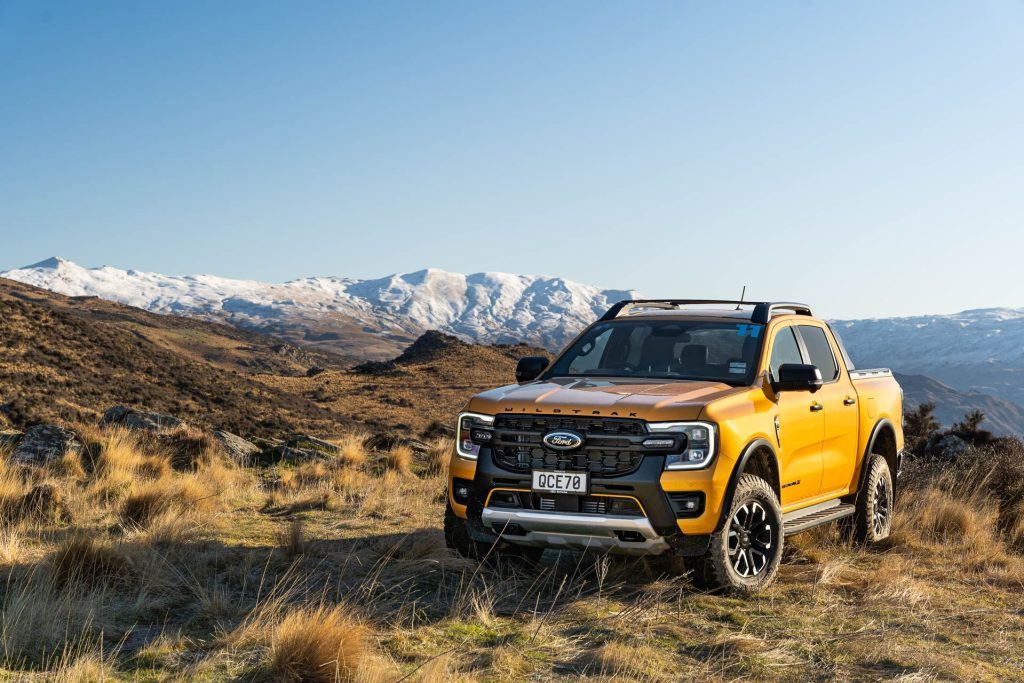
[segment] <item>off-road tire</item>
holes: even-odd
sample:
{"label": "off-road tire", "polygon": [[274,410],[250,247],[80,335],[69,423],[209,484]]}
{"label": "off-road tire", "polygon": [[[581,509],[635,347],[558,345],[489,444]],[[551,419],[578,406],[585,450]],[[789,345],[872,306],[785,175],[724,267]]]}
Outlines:
{"label": "off-road tire", "polygon": [[873,453],[867,464],[868,470],[862,495],[858,496],[854,516],[844,519],[841,528],[847,538],[858,544],[868,544],[880,542],[888,537],[891,532],[894,507],[894,488],[890,470],[884,457]]}
{"label": "off-road tire", "polygon": [[730,508],[727,512],[722,529],[712,534],[706,555],[690,559],[686,563],[691,572],[691,580],[701,589],[747,593],[759,590],[772,582],[777,573],[783,550],[783,518],[778,498],[768,482],[756,475],[742,475],[737,483]]}
{"label": "off-road tire", "polygon": [[492,543],[477,541],[470,536],[466,520],[457,516],[448,501],[445,508],[444,527],[444,534],[447,547],[463,557],[477,561],[484,561],[493,566],[504,564],[511,564],[517,566],[531,566],[539,561],[543,553],[543,549],[509,543],[499,539]]}

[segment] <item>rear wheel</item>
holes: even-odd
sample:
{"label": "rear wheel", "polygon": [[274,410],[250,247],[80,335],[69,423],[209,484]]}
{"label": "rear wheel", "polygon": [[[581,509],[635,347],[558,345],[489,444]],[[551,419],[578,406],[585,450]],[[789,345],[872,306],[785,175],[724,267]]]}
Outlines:
{"label": "rear wheel", "polygon": [[890,470],[884,457],[873,453],[868,462],[868,471],[862,495],[858,496],[855,514],[843,522],[843,532],[856,543],[875,543],[883,540],[889,536],[891,532],[894,507],[894,488]]}
{"label": "rear wheel", "polygon": [[543,553],[543,549],[510,543],[499,538],[493,542],[477,541],[470,534],[466,520],[456,515],[449,501],[446,505],[444,523],[444,534],[447,547],[463,557],[496,565],[506,562],[518,565],[532,565],[539,561]]}
{"label": "rear wheel", "polygon": [[752,592],[769,584],[776,576],[783,549],[783,520],[778,500],[770,485],[762,478],[752,475],[742,475],[738,481],[726,522],[722,529],[712,534],[708,553],[689,562],[694,582],[700,587],[716,590],[731,590],[739,592]]}

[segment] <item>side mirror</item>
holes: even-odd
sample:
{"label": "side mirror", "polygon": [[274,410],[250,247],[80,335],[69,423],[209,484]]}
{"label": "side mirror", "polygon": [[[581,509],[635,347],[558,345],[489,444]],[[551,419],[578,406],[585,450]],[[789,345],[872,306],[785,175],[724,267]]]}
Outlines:
{"label": "side mirror", "polygon": [[545,357],[535,356],[528,356],[520,359],[517,365],[515,374],[517,383],[522,384],[533,380],[540,376],[549,364],[549,360]]}
{"label": "side mirror", "polygon": [[788,391],[809,391],[813,393],[819,390],[823,385],[823,380],[820,371],[816,366],[807,364],[782,364],[779,369],[779,378],[772,384],[775,392]]}

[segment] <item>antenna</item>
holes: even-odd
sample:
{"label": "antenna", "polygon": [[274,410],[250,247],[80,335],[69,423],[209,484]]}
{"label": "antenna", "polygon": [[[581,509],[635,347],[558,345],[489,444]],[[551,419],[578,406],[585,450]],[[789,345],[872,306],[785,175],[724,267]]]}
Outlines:
{"label": "antenna", "polygon": [[746,287],[746,285],[744,285],[742,289],[741,297],[739,303],[738,302],[735,310],[740,310],[740,306],[744,303]]}

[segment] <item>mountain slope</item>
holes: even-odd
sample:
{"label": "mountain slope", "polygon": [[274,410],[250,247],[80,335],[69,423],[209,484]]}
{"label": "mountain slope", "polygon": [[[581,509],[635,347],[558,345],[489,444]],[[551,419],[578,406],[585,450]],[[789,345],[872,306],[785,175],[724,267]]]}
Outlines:
{"label": "mountain slope", "polygon": [[1010,401],[998,397],[976,392],[963,392],[927,376],[896,373],[896,378],[905,392],[905,402],[908,409],[930,401],[936,405],[935,416],[943,425],[950,426],[961,419],[972,410],[980,410],[987,417],[983,427],[997,434],[1010,435],[1024,435],[1024,408]]}
{"label": "mountain slope", "polygon": [[855,362],[861,367],[885,366],[910,374],[921,374],[936,378],[963,391],[986,393],[1024,405],[1024,309],[979,309],[954,314],[835,322],[834,327],[842,336]]}
{"label": "mountain slope", "polygon": [[95,421],[104,409],[119,403],[173,414],[200,425],[215,425],[249,434],[274,433],[284,430],[326,428],[344,420],[300,393],[281,390],[266,378],[305,377],[308,367],[331,362],[329,357],[318,357],[265,336],[227,326],[171,316],[162,316],[98,299],[70,298],[6,280],[0,280],[0,413],[19,428],[43,420]]}
{"label": "mountain slope", "polygon": [[392,358],[425,330],[437,329],[483,343],[528,343],[549,348],[561,347],[583,327],[617,301],[634,296],[636,292],[600,289],[555,277],[484,273],[465,275],[432,269],[369,280],[334,277],[303,278],[278,285],[204,275],[170,276],[109,267],[86,268],[59,258],[52,258],[28,267],[2,272],[0,276],[72,296],[95,296],[151,311],[204,318],[258,330],[340,353],[350,358]]}

